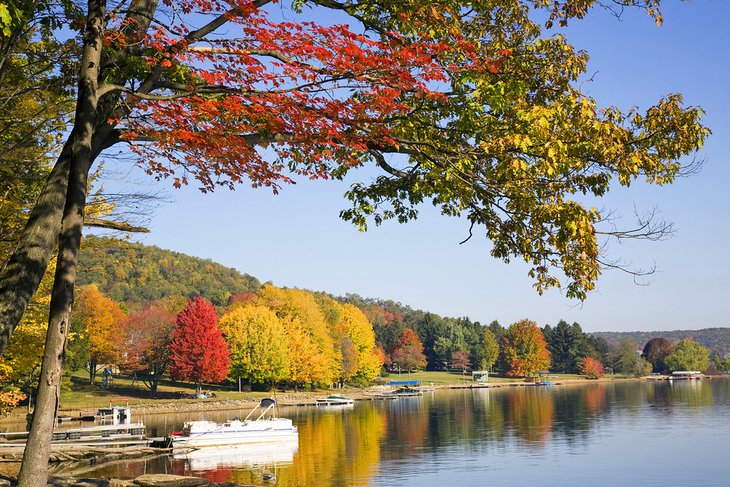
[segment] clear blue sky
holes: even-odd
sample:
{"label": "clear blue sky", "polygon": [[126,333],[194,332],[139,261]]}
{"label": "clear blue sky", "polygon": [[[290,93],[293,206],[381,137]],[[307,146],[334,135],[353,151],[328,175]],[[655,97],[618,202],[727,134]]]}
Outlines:
{"label": "clear blue sky", "polygon": [[[462,245],[469,223],[439,216],[430,206],[424,207],[419,220],[402,226],[392,222],[363,234],[338,218],[338,211],[346,206],[343,183],[303,181],[275,196],[268,191],[240,187],[234,192],[223,190],[205,196],[193,188],[168,191],[172,201],[157,209],[151,220],[152,234],[134,238],[142,242],[214,260],[280,286],[307,288],[339,295],[351,292],[364,296],[390,299],[445,316],[466,316],[485,323],[497,318],[504,326],[526,317],[541,324],[554,324],[561,319],[580,322],[585,331],[662,330],[730,326],[730,260],[726,251],[730,240],[728,199],[730,132],[730,43],[727,38],[730,0],[694,0],[687,3],[670,0],[664,9],[665,25],[659,28],[642,12],[628,10],[621,20],[598,11],[567,29],[569,41],[590,53],[589,74],[596,74],[584,90],[604,105],[645,107],[669,92],[683,92],[687,103],[704,107],[706,124],[714,131],[702,154],[708,160],[700,174],[665,188],[636,187],[612,193],[604,203],[630,218],[635,204],[640,209],[660,208],[661,216],[676,223],[678,233],[666,242],[628,242],[611,245],[610,253],[645,267],[656,263],[658,270],[648,286],[636,286],[630,275],[608,270],[584,304],[566,299],[558,290],[538,297],[522,263],[505,264],[490,257],[488,241],[476,237]],[[149,179],[150,188],[160,188]]]}

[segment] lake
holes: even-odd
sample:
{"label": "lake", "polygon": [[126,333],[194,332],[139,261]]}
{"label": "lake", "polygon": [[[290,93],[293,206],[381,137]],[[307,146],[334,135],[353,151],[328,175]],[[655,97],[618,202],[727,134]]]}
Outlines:
{"label": "lake", "polygon": [[[89,468],[84,475],[130,478],[146,473],[159,472],[201,476],[217,482],[263,483],[264,473],[276,475],[275,485],[332,487],[353,486],[563,486],[607,485],[616,486],[726,486],[730,480],[730,379],[711,379],[700,381],[677,382],[657,381],[599,383],[545,387],[512,387],[488,389],[442,390],[415,398],[403,398],[391,401],[361,401],[351,408],[281,408],[280,415],[292,418],[299,428],[299,444],[262,445],[222,450],[202,450],[188,456],[158,458],[147,462],[123,462],[103,468]],[[223,420],[246,412],[191,413],[185,416],[161,415],[144,417],[151,436],[178,429],[186,419]]]}

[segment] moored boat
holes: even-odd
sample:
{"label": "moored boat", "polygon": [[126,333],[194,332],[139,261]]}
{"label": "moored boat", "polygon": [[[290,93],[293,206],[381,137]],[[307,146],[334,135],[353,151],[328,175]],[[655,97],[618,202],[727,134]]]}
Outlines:
{"label": "moored boat", "polygon": [[403,397],[422,396],[423,392],[416,388],[408,386],[404,386],[397,389],[392,392],[392,395],[399,397]]}
{"label": "moored boat", "polygon": [[[272,399],[264,399],[252,410],[244,420],[233,420],[222,423],[217,423],[210,421],[193,421],[185,423],[182,431],[171,436],[173,448],[211,446],[218,446],[288,440],[298,437],[297,427],[292,423],[291,419],[277,417],[274,408],[276,402]],[[260,414],[255,419],[251,419],[259,410]]]}
{"label": "moored boat", "polygon": [[668,380],[701,380],[704,376],[701,371],[674,371],[669,377],[668,375]]}
{"label": "moored boat", "polygon": [[333,394],[323,398],[318,398],[316,401],[318,405],[334,406],[341,405],[350,405],[354,404],[354,399],[340,395]]}

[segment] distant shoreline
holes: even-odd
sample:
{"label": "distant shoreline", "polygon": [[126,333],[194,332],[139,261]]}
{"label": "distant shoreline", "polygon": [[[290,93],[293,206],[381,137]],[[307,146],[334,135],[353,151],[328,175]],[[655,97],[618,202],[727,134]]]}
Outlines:
{"label": "distant shoreline", "polygon": [[[244,397],[240,399],[223,398],[219,399],[213,398],[198,401],[161,399],[157,402],[135,403],[133,398],[129,398],[128,404],[136,417],[140,415],[214,411],[223,411],[254,407],[262,399],[259,392],[256,397]],[[273,393],[270,396],[277,400],[281,407],[315,407],[317,399],[331,393],[341,393],[358,401],[373,400],[382,400],[376,394],[387,390],[389,386],[376,386],[365,389],[346,388],[342,389],[326,389],[314,392],[310,391]],[[546,387],[585,385],[600,383],[666,380],[666,376],[645,376],[643,377],[606,377],[598,379],[576,378],[553,378],[553,385]],[[433,390],[486,389],[499,389],[517,387],[539,387],[532,383],[521,381],[516,382],[495,381],[484,383],[469,383],[457,382],[450,384],[436,384]],[[71,408],[59,410],[58,416],[69,417],[86,416],[94,413],[97,408]],[[0,424],[23,422],[27,411],[23,408],[18,408],[7,416],[0,418]],[[123,398],[117,398],[116,403],[124,402]]]}

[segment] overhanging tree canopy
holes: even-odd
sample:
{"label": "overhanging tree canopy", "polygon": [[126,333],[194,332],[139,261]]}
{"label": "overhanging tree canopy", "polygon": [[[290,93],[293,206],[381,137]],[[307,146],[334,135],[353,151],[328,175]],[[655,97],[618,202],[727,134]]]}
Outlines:
{"label": "overhanging tree canopy", "polygon": [[[604,195],[614,180],[626,185],[640,177],[655,185],[671,182],[681,170],[679,158],[698,149],[708,132],[700,123],[701,109],[683,106],[681,95],[669,95],[643,113],[600,107],[575,84],[585,71],[587,54],[575,51],[562,35],[546,36],[531,18],[533,8],[548,10],[552,22],[582,16],[596,1],[495,0],[434,2],[375,0],[338,2],[330,0],[285,2],[240,0],[132,1],[115,3],[92,0],[85,11],[69,2],[43,2],[45,9],[71,21],[87,54],[95,51],[100,63],[82,66],[78,97],[88,101],[84,118],[89,124],[91,162],[108,147],[125,141],[149,173],[179,186],[197,181],[203,191],[248,180],[253,186],[269,186],[275,190],[298,177],[341,178],[352,168],[373,162],[385,172],[373,182],[354,185],[347,195],[353,206],[340,214],[360,227],[392,218],[403,222],[416,217],[418,204],[429,200],[447,215],[463,215],[494,243],[492,255],[505,260],[518,256],[530,263],[538,291],[562,284],[569,296],[582,298],[593,287],[602,266],[597,239],[602,215],[576,201],[576,195]],[[48,191],[63,191],[72,138],[80,132],[78,111],[75,129],[57,165],[58,177]],[[46,227],[61,217],[56,203],[43,205]],[[658,16],[656,0],[613,1],[639,6]],[[50,255],[54,236],[41,236],[36,243]],[[16,312],[3,319],[3,337],[10,335]],[[298,19],[326,18],[334,13],[335,24]],[[283,21],[276,12],[288,9]]]}

